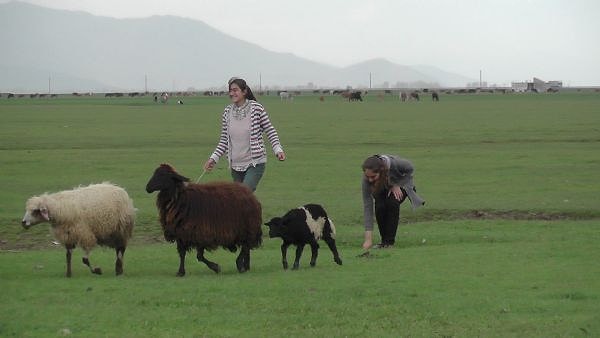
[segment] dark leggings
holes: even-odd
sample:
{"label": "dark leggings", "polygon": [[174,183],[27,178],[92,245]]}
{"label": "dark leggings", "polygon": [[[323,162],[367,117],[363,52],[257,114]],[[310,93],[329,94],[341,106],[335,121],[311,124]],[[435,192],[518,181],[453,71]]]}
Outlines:
{"label": "dark leggings", "polygon": [[382,242],[385,245],[392,245],[395,243],[395,239],[399,222],[400,210],[400,205],[406,198],[406,193],[404,189],[402,189],[403,197],[399,202],[388,189],[385,189],[379,193],[374,195],[375,205],[375,215]]}

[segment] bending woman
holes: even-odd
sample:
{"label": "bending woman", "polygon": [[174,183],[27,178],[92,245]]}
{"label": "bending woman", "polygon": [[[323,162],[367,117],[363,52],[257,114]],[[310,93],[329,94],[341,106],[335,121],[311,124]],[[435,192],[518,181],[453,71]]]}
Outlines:
{"label": "bending woman", "polygon": [[372,247],[373,213],[377,222],[382,241],[373,248],[386,248],[394,245],[399,222],[400,204],[408,197],[414,209],[425,204],[425,200],[417,195],[412,176],[414,170],[412,162],[394,155],[374,155],[367,158],[362,165],[364,175],[362,181],[362,191],[364,211],[365,240],[362,247],[367,250]]}

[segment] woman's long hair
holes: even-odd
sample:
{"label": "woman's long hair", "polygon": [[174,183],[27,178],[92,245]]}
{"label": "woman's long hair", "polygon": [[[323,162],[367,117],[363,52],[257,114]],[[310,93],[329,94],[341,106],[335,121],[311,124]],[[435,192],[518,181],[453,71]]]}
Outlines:
{"label": "woman's long hair", "polygon": [[249,87],[244,79],[233,77],[228,82],[228,89],[231,89],[231,85],[234,83],[238,85],[238,86],[241,90],[246,92],[246,96],[245,94],[246,99],[255,101],[257,100],[252,91],[250,87]]}
{"label": "woman's long hair", "polygon": [[374,155],[369,157],[363,162],[362,166],[363,172],[368,169],[375,173],[379,174],[379,178],[374,183],[369,183],[373,194],[381,192],[384,189],[388,187],[388,183],[389,171],[385,164],[385,162],[382,157],[378,155]]}

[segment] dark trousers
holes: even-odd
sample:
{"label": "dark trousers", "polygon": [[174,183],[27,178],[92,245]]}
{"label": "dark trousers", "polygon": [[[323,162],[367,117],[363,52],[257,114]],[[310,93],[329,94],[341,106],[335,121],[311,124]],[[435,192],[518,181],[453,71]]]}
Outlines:
{"label": "dark trousers", "polygon": [[383,245],[394,245],[399,222],[400,210],[400,205],[406,198],[406,192],[402,188],[403,196],[399,202],[388,189],[382,189],[384,190],[374,195],[375,207],[375,216]]}

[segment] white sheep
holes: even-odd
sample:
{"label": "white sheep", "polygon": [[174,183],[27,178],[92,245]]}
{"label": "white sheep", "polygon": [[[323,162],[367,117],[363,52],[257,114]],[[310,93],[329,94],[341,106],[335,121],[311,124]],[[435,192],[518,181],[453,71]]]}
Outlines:
{"label": "white sheep", "polygon": [[48,193],[32,197],[26,202],[26,211],[22,221],[22,226],[26,229],[36,224],[48,221],[51,225],[51,231],[56,239],[65,246],[66,250],[67,269],[66,276],[71,278],[71,255],[74,248],[79,245],[85,252],[82,262],[89,267],[91,272],[98,274],[103,273],[99,267],[92,268],[88,257],[90,252],[96,244],[115,248],[117,257],[115,265],[116,276],[123,273],[123,256],[134,226],[136,210],[126,191],[122,188],[107,182],[54,193]]}

